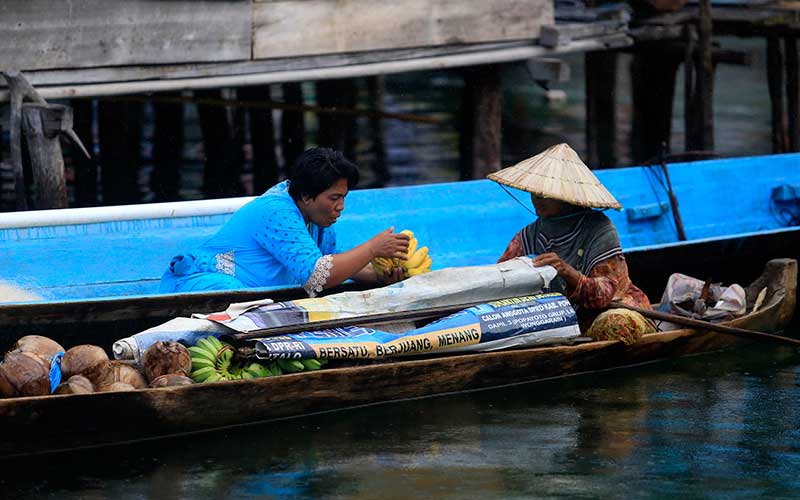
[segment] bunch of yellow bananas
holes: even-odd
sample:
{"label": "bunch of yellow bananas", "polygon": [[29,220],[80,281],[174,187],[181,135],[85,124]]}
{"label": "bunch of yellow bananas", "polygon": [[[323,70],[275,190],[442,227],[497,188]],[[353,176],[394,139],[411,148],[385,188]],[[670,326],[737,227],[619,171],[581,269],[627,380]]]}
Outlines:
{"label": "bunch of yellow bananas", "polygon": [[406,260],[395,258],[391,259],[382,257],[376,257],[371,261],[374,270],[379,276],[383,276],[385,272],[390,272],[396,267],[400,267],[403,271],[405,278],[429,272],[432,262],[431,258],[428,254],[428,246],[418,247],[418,242],[411,230],[404,230],[400,232],[408,235],[410,239]]}

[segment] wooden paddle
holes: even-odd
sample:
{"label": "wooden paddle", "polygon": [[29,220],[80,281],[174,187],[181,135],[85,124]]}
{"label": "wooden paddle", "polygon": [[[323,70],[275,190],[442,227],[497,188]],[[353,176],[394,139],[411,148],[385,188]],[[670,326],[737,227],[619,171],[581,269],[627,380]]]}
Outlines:
{"label": "wooden paddle", "polygon": [[763,339],[797,346],[800,345],[800,340],[778,335],[752,330],[718,324],[703,320],[695,319],[651,309],[646,309],[617,302],[613,302],[611,307],[627,309],[638,312],[643,316],[652,319],[667,321],[684,326],[740,336],[742,337]]}

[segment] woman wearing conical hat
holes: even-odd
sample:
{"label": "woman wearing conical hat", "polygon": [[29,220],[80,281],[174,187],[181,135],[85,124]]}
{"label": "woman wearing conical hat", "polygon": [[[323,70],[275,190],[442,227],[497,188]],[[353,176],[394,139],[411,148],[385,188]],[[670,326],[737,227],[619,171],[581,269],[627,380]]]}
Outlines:
{"label": "woman wearing conical hat", "polygon": [[606,215],[597,209],[622,207],[567,144],[559,144],[529,159],[487,176],[496,182],[529,192],[538,218],[514,236],[498,262],[525,255],[535,255],[534,266],[551,265],[557,270],[558,276],[554,287],[568,297],[577,310],[581,329],[586,331],[594,319],[614,301],[649,308],[650,304],[646,295],[631,282],[616,228]]}

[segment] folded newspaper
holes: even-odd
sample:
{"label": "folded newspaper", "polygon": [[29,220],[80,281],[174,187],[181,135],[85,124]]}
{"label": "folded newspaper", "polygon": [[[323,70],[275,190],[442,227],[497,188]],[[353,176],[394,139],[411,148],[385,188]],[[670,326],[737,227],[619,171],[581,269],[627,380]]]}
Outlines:
{"label": "folded newspaper", "polygon": [[195,314],[190,318],[178,318],[113,343],[114,358],[138,360],[146,348],[158,341],[165,340],[181,341],[191,346],[201,337],[234,333],[247,333],[270,327],[309,324],[309,329],[313,329],[313,322],[331,319],[337,319],[403,311],[411,311],[434,307],[495,301],[501,299],[537,294],[547,290],[557,271],[550,266],[534,267],[530,258],[522,257],[492,265],[447,268],[416,276],[388,286],[364,291],[338,293],[319,298],[312,298],[276,303],[269,299],[231,305],[226,311],[212,314]]}

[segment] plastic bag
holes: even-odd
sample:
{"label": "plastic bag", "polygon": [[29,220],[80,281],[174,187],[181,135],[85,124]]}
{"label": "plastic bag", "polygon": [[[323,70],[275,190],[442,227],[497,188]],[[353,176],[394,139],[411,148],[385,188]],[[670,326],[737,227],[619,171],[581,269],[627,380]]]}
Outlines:
{"label": "plastic bag", "polygon": [[701,280],[679,273],[674,273],[670,277],[661,299],[659,309],[664,312],[689,317],[712,321],[719,321],[742,315],[746,312],[746,297],[744,289],[739,284],[733,284],[728,287],[723,287],[718,284],[710,284],[706,300],[702,300],[701,296],[705,283]]}

